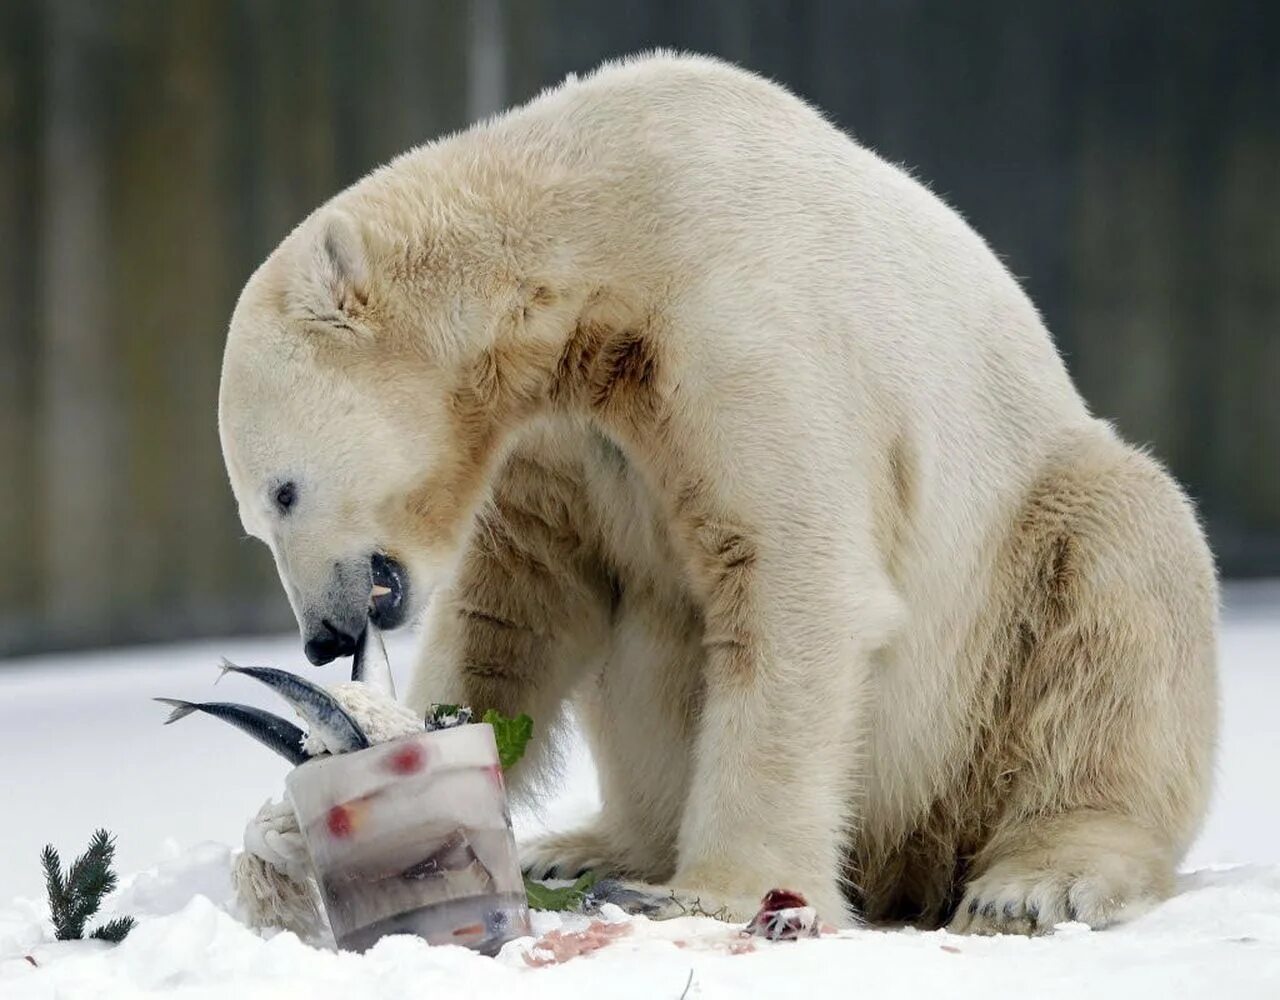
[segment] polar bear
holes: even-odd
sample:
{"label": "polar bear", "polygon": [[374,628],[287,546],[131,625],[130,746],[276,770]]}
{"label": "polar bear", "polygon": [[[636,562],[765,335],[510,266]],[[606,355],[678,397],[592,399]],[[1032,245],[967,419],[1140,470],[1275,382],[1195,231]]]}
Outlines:
{"label": "polar bear", "polygon": [[1070,918],[1101,928],[1163,898],[1206,808],[1216,730],[1216,578],[1193,508],[1166,472],[1087,411],[1029,298],[978,235],[921,184],[850,139],[782,87],[712,59],[658,54],[604,66],[513,111],[407,153],[335,197],[294,230],[250,279],[231,318],[220,393],[220,434],[244,529],[269,544],[314,663],[351,653],[367,622],[426,621],[410,702],[457,701],[534,716],[545,758],[567,702],[575,705],[598,764],[603,810],[587,827],[531,844],[524,861],[535,875],[608,872],[626,900],[663,912],[692,908],[743,921],[772,886],[801,891],[828,921],[901,920],[971,932],[1043,932]]}

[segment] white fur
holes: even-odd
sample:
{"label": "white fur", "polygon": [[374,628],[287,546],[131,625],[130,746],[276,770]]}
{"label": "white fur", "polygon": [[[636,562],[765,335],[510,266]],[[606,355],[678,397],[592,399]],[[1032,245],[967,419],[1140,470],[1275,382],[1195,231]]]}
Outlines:
{"label": "white fur", "polygon": [[[603,865],[743,919],[770,886],[801,889],[826,920],[843,920],[845,877],[868,899],[892,896],[933,864],[949,876],[924,892],[922,919],[944,919],[960,897],[962,929],[1036,929],[1021,903],[1046,892],[1099,926],[1162,893],[1204,810],[1215,722],[1213,569],[1193,514],[1165,473],[1088,414],[1030,301],[978,235],[921,184],[850,140],[781,88],[715,61],[661,55],[609,66],[459,135],[409,153],[337,197],[295,232],[249,282],[231,325],[220,419],[228,467],[247,529],[271,543],[296,608],[319,598],[327,563],[380,546],[404,558],[419,596],[435,588],[412,704],[480,697],[528,710],[550,728],[565,697],[579,699],[601,766],[605,811],[591,828],[545,842],[529,858],[537,868]],[[623,348],[636,330],[653,368],[616,368],[620,378],[558,404],[575,338],[595,329]],[[297,470],[313,507],[280,520],[263,499],[283,470]],[[508,400],[491,420],[501,442],[481,449],[483,417],[462,420],[458,400]],[[1000,910],[966,916],[969,901],[995,895]],[[456,470],[475,461],[483,490]]]}

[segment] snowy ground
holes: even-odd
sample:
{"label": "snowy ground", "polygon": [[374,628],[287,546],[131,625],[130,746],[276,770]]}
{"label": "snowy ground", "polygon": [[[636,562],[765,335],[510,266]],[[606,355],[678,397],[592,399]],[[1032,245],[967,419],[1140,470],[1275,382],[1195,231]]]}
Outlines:
{"label": "snowy ground", "polygon": [[[1280,584],[1231,588],[1223,646],[1223,738],[1215,805],[1174,898],[1131,925],[1096,934],[1070,924],[1049,939],[972,939],[910,931],[852,931],[814,941],[760,946],[751,954],[730,954],[738,940],[734,927],[694,918],[660,924],[636,919],[621,938],[598,953],[549,968],[529,969],[523,957],[530,942],[513,942],[496,961],[406,938],[387,939],[364,957],[309,948],[287,933],[266,938],[247,930],[231,916],[227,845],[238,845],[244,821],[266,798],[279,795],[286,764],[212,720],[195,718],[165,729],[154,695],[210,699],[219,656],[302,669],[296,639],[231,641],[0,663],[0,737],[4,744],[0,797],[0,996],[7,998],[153,996],[254,997],[564,996],[587,990],[628,997],[688,997],[848,995],[870,989],[902,996],[988,997],[1001,988],[1042,996],[1139,997],[1280,997],[1280,800],[1275,761],[1280,760]],[[130,873],[110,909],[142,918],[123,946],[50,943],[37,860],[40,847],[50,840],[67,856],[79,852],[97,825],[119,834],[119,870]],[[591,763],[580,749],[571,754],[563,787],[539,816],[519,816],[521,833],[572,822],[597,803]],[[229,677],[216,691],[217,698],[272,704],[250,682]],[[541,915],[539,933],[561,925],[559,916]],[[408,648],[392,646],[393,661],[407,667]],[[318,672],[326,680],[340,679],[335,668]],[[586,923],[569,917],[567,930]]]}

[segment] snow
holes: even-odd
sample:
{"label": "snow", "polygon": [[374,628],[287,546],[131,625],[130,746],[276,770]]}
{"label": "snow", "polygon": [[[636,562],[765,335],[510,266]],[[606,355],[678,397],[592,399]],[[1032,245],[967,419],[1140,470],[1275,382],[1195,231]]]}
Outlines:
{"label": "snow", "polygon": [[[1188,858],[1177,896],[1130,924],[1099,933],[1064,924],[1053,937],[976,939],[907,930],[855,930],[802,942],[764,943],[744,955],[737,928],[700,917],[657,923],[635,918],[626,933],[595,953],[542,969],[527,965],[532,939],[512,942],[496,960],[403,937],[386,939],[363,957],[309,947],[290,934],[259,935],[238,922],[228,878],[230,851],[239,844],[244,824],[266,798],[279,796],[287,764],[216,721],[197,716],[164,728],[165,708],[148,700],[155,695],[239,700],[278,709],[268,692],[248,681],[212,686],[220,658],[302,669],[296,638],[246,639],[11,661],[0,666],[0,732],[4,740],[0,835],[0,996],[8,998],[179,996],[251,997],[564,996],[592,990],[619,997],[701,997],[847,995],[873,989],[905,995],[985,996],[1007,987],[1041,996],[1105,997],[1280,996],[1280,804],[1274,766],[1280,755],[1280,670],[1280,583],[1230,587],[1221,651],[1223,726],[1218,782],[1210,818]],[[102,915],[135,914],[140,924],[122,945],[52,942],[37,855],[48,840],[67,858],[80,852],[97,825],[118,833],[118,870],[130,872]],[[570,824],[598,805],[591,762],[579,743],[569,749],[563,784],[538,815],[517,814],[520,835]],[[583,930],[586,917],[539,914],[536,932]],[[402,686],[411,660],[411,641],[401,637],[389,650]],[[341,679],[340,666],[317,672],[326,683]]]}

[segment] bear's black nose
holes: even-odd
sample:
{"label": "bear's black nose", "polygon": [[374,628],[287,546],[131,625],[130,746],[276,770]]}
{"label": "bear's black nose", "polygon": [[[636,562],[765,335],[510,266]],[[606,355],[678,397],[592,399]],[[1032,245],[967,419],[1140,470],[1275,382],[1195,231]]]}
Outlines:
{"label": "bear's black nose", "polygon": [[338,629],[327,619],[323,619],[320,624],[320,631],[308,638],[304,646],[305,655],[312,664],[319,666],[330,662],[336,658],[353,655],[357,647],[357,637]]}

